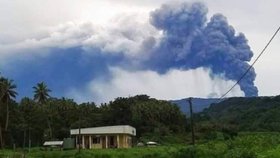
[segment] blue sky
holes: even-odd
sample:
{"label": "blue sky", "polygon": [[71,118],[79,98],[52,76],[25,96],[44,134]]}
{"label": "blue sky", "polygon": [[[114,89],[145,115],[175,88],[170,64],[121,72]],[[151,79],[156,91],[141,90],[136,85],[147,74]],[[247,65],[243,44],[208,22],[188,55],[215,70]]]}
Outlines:
{"label": "blue sky", "polygon": [[[51,95],[57,97],[63,96],[73,98],[78,102],[93,101],[98,103],[106,102],[120,96],[129,96],[139,94],[146,94],[159,99],[177,99],[189,96],[204,97],[214,96],[218,97],[223,93],[233,84],[235,78],[230,76],[235,72],[215,69],[215,63],[208,58],[201,64],[197,64],[202,56],[198,56],[196,52],[189,50],[188,41],[193,41],[197,35],[186,34],[182,38],[180,32],[176,38],[180,40],[184,46],[182,50],[178,50],[178,45],[166,48],[168,42],[174,43],[174,23],[180,22],[176,19],[171,24],[165,23],[163,27],[155,23],[155,19],[162,19],[157,22],[170,22],[167,18],[168,12],[160,10],[162,4],[167,3],[171,12],[177,13],[185,2],[190,5],[190,1],[182,1],[175,2],[152,0],[148,1],[106,0],[102,1],[86,0],[82,1],[74,0],[49,1],[37,0],[24,1],[20,0],[11,1],[5,0],[0,0],[0,6],[4,6],[0,11],[0,73],[14,80],[18,87],[19,97],[26,96],[32,97],[32,86],[41,81],[45,81],[52,91]],[[256,0],[258,1],[249,0],[245,2],[238,0],[233,2],[220,0],[202,1],[205,7],[205,21],[201,26],[197,26],[190,32],[196,32],[198,27],[204,33],[204,27],[215,13],[221,13],[226,17],[229,24],[233,26],[236,38],[239,32],[243,32],[248,40],[251,52],[257,55],[280,23],[276,7],[279,2],[271,0],[266,1]],[[280,77],[278,73],[280,68],[278,61],[280,48],[277,44],[280,40],[279,35],[255,68],[257,76],[253,84],[258,87],[259,95],[279,95],[280,84],[278,84]],[[243,96],[244,92],[237,86],[228,96]],[[176,26],[184,31],[189,28],[193,21],[188,24],[184,21]],[[200,58],[191,58],[195,66],[191,66],[189,53]],[[251,53],[243,50],[240,55]],[[157,8],[159,14],[152,16]],[[239,66],[232,71],[241,71]],[[218,61],[225,63],[225,57]],[[245,41],[242,47],[247,49]],[[238,58],[230,58],[231,62]],[[232,49],[234,44],[227,46]],[[209,51],[202,50],[208,55]],[[167,32],[173,31],[170,36]],[[239,62],[245,64],[246,60]],[[170,55],[173,50],[175,55]],[[226,56],[229,51],[224,51]]]}

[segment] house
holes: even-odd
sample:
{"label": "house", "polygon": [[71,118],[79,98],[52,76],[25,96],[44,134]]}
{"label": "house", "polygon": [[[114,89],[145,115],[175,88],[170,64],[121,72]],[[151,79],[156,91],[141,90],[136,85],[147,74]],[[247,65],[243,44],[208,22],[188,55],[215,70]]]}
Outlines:
{"label": "house", "polygon": [[43,145],[47,151],[48,148],[52,149],[53,148],[57,148],[62,149],[63,145],[63,141],[45,141]]}
{"label": "house", "polygon": [[105,148],[103,149],[112,148],[128,148],[132,147],[132,137],[137,135],[136,134],[136,130],[134,127],[127,125],[120,125],[116,126],[109,126],[99,127],[85,128],[81,128],[79,133],[79,129],[71,129],[70,132],[71,136],[75,138],[76,142],[76,146],[78,149],[79,145],[80,145],[82,149],[98,149]]}

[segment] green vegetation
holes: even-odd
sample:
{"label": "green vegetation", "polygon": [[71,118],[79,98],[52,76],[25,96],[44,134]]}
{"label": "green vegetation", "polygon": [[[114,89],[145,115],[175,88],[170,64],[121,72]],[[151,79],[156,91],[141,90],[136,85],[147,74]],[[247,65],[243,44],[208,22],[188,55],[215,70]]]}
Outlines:
{"label": "green vegetation", "polygon": [[[89,157],[106,158],[152,158],[156,157],[163,158],[179,158],[183,157],[204,158],[280,158],[280,132],[280,96],[272,97],[240,98],[231,98],[217,104],[213,104],[202,112],[194,115],[197,146],[186,145],[190,142],[190,137],[189,121],[177,106],[167,101],[157,100],[145,95],[141,95],[125,98],[118,98],[108,103],[97,106],[94,102],[78,104],[74,100],[65,98],[54,98],[50,96],[51,91],[44,82],[38,83],[34,88],[34,98],[29,98],[25,97],[18,102],[14,100],[16,96],[16,86],[13,81],[0,76],[0,147],[5,149],[0,150],[0,157],[22,157],[24,150],[28,158],[73,157],[78,157],[85,158]],[[138,142],[156,141],[161,145],[155,148],[141,147],[136,147],[129,149],[89,150],[83,150],[80,154],[76,150],[62,151],[45,151],[41,149],[42,143],[46,140],[62,140],[63,138],[70,137],[69,133],[70,129],[79,127],[79,123],[83,127],[88,127],[116,125],[129,125],[134,126],[137,130],[137,136],[134,141],[134,145]],[[29,141],[31,141],[31,152],[26,151]],[[15,152],[11,149],[16,148]]]}
{"label": "green vegetation", "polygon": [[[38,147],[42,145],[43,141],[48,140],[63,140],[63,138],[69,137],[71,127],[72,128],[78,128],[80,120],[81,127],[90,127],[112,125],[120,125],[127,124],[136,127],[137,131],[137,139],[140,140],[152,139],[161,143],[168,142],[168,140],[173,141],[175,140],[169,138],[177,135],[183,138],[186,133],[186,119],[178,107],[166,101],[159,101],[155,99],[151,99],[147,96],[134,96],[136,97],[124,98],[118,98],[114,101],[108,104],[104,104],[98,107],[93,103],[84,103],[79,105],[72,100],[63,98],[62,99],[52,98],[48,99],[47,103],[42,104],[34,101],[28,98],[23,98],[19,103],[13,102],[10,103],[10,123],[5,142],[6,147],[12,148],[14,143],[18,147],[28,146],[29,132],[33,147]],[[175,139],[180,143],[184,143],[185,139]]]}
{"label": "green vegetation", "polygon": [[179,108],[170,102],[153,99],[146,95],[142,95],[126,98],[117,98],[107,104],[103,104],[98,107],[94,102],[78,104],[74,100],[65,98],[55,98],[51,97],[51,91],[44,82],[39,83],[33,87],[34,91],[34,99],[25,97],[18,102],[14,101],[16,94],[16,86],[11,80],[1,77],[0,84],[0,147],[8,148],[19,147],[28,147],[30,139],[32,147],[38,147],[42,146],[43,142],[47,140],[61,140],[70,136],[70,129],[74,128],[78,128],[80,123],[82,128],[87,127],[118,125],[131,125],[137,129],[137,137],[134,142],[151,140],[156,141],[162,144],[181,144],[186,142],[186,135],[187,131],[186,118]]}
{"label": "green vegetation", "polygon": [[[205,143],[200,143],[194,147],[185,145],[178,145],[151,147],[137,147],[129,149],[105,149],[87,150],[83,150],[79,154],[77,150],[71,150],[61,151],[57,150],[53,151],[44,151],[37,148],[33,148],[30,153],[26,152],[26,157],[29,158],[72,158],[139,158],[185,158],[189,157],[200,158],[279,158],[280,152],[280,133],[242,133],[238,136],[234,138],[236,139],[223,141],[224,140],[215,140],[209,141]],[[20,157],[24,153],[19,151],[15,152],[8,150],[0,151],[0,157],[8,157],[6,156],[15,157]]]}
{"label": "green vegetation", "polygon": [[[122,149],[109,149],[103,150],[105,149],[87,150],[82,150],[79,154],[77,150],[57,151],[42,151],[38,149],[32,150],[30,154],[26,153],[27,157],[28,158],[51,158],[55,157],[58,158],[63,157],[72,158],[90,158],[94,157],[99,158],[152,158],[157,157],[168,158],[176,153],[179,149],[183,149],[183,147],[181,146],[173,146],[167,147],[163,146],[165,147],[149,148],[142,148]],[[10,151],[7,151],[5,156],[14,154]],[[17,155],[23,154],[19,152],[18,151]]]}
{"label": "green vegetation", "polygon": [[196,115],[197,129],[203,133],[205,131],[209,132],[212,131],[221,131],[226,130],[234,132],[242,132],[246,131],[255,132],[280,132],[280,96],[276,96],[274,97],[263,97],[241,98],[230,98],[220,103],[216,104],[212,104],[209,108],[204,110],[203,112]]}

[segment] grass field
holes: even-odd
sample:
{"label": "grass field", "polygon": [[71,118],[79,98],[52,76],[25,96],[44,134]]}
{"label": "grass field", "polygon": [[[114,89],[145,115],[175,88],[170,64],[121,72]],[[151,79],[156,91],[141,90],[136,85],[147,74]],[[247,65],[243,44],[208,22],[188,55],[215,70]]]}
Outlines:
{"label": "grass field", "polygon": [[[92,158],[90,157],[97,158],[152,158],[154,157],[169,158],[173,156],[177,153],[178,153],[178,150],[183,150],[184,146],[163,146],[159,147],[145,147],[141,148],[121,149],[104,149],[86,150],[82,150],[79,154],[77,150],[57,151],[41,151],[40,149],[36,148],[37,149],[32,149],[30,153],[26,153],[26,157],[29,158]],[[8,150],[6,150],[1,152],[0,157],[3,158],[8,156],[11,157],[21,157],[22,154],[23,156],[23,152],[15,152]]]}
{"label": "grass field", "polygon": [[[77,150],[59,151],[42,151],[38,148],[33,148],[30,153],[26,153],[26,158],[186,158],[190,157],[197,158],[280,158],[280,133],[242,133],[237,137],[233,140],[216,140],[206,141],[195,146],[195,147],[184,145],[161,146],[149,148],[149,147],[134,148],[128,149],[110,149],[88,150],[83,150],[79,154]],[[0,153],[0,157],[7,158],[19,158],[23,156],[23,152],[14,152],[10,150],[2,150]]]}

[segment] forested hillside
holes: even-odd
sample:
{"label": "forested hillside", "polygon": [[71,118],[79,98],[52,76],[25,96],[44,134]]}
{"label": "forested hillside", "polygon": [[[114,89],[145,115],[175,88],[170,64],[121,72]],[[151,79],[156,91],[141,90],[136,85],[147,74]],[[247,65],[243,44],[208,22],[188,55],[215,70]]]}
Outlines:
{"label": "forested hillside", "polygon": [[[39,83],[33,87],[34,91],[34,98],[23,98],[18,102],[14,100],[17,94],[15,85],[13,81],[2,77],[0,81],[1,98],[0,103],[0,147],[11,147],[15,144],[18,147],[22,147],[27,146],[30,140],[32,146],[41,146],[44,141],[49,140],[62,140],[63,138],[70,137],[69,132],[71,128],[117,125],[129,125],[134,126],[137,130],[137,134],[136,141],[145,141],[150,140],[157,141],[162,144],[186,144],[190,139],[190,124],[186,117],[177,105],[169,101],[158,100],[145,95],[141,95],[125,98],[119,98],[104,104],[97,106],[94,102],[78,104],[73,99],[51,97],[51,91],[44,82]],[[194,115],[195,129],[195,135],[198,142],[213,139],[231,139],[236,136],[241,132],[276,132],[280,131],[280,96],[274,97],[229,98],[219,103],[214,103],[203,111]],[[194,99],[194,109],[198,109],[205,106],[206,107],[212,102],[217,102],[217,99],[204,100],[198,99]],[[180,100],[181,104],[188,108],[186,100]]]}
{"label": "forested hillside", "polygon": [[[69,132],[71,128],[78,128],[79,124],[83,127],[91,127],[113,125],[133,125],[137,130],[137,140],[152,139],[159,142],[169,136],[183,135],[186,131],[186,118],[177,106],[174,105],[167,101],[162,101],[150,98],[149,96],[141,95],[132,97],[126,98],[118,98],[106,104],[102,104],[100,107],[95,105],[95,103],[86,103],[78,104],[71,99],[61,98],[50,98],[42,102],[28,98],[24,98],[18,103],[12,100],[9,101],[9,122],[7,130],[2,129],[3,139],[3,145],[11,147],[14,143],[18,146],[27,146],[29,138],[32,142],[32,146],[41,146],[44,140],[62,140],[62,139],[70,136]],[[6,121],[6,106],[1,106],[1,112],[0,116],[2,126]]]}
{"label": "forested hillside", "polygon": [[[205,109],[209,107],[213,103],[217,103],[221,101],[217,98],[192,98],[193,108],[193,112],[196,113],[201,112]],[[184,99],[176,100],[172,100],[169,102],[176,104],[181,110],[184,114],[188,115],[190,114],[189,107],[188,98]]]}
{"label": "forested hillside", "polygon": [[275,131],[280,131],[280,96],[273,97],[262,97],[240,98],[230,98],[222,102],[217,104],[213,104],[202,112],[196,115],[196,119],[198,128],[207,127],[214,129],[224,129],[226,128],[233,129],[237,131],[248,131],[257,132],[270,131],[268,132]]}

